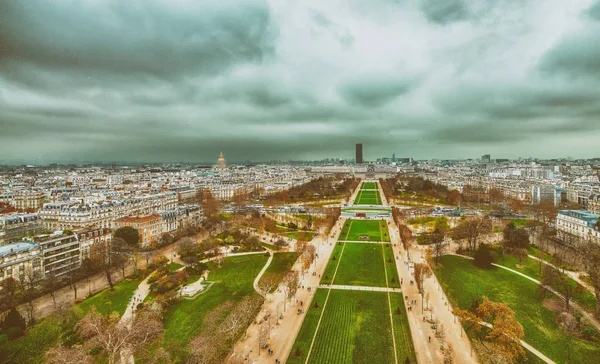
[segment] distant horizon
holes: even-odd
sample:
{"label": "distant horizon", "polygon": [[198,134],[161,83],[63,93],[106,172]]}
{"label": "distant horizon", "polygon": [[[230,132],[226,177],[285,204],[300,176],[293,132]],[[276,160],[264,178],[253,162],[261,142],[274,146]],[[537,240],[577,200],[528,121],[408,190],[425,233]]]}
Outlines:
{"label": "distant horizon", "polygon": [[[109,161],[50,161],[46,162],[28,161],[11,162],[0,160],[0,166],[21,166],[25,165],[38,166],[46,166],[55,164],[63,166],[70,165],[105,165],[109,166],[114,163],[120,167],[126,166],[157,165],[172,165],[179,164],[205,166],[216,165],[216,157],[214,162],[206,161]],[[279,163],[284,164],[291,162],[295,163],[312,162],[321,162],[328,159],[333,162],[338,161],[351,162],[355,158],[350,158],[346,159],[333,157],[325,157],[321,159],[297,159],[279,160],[275,159],[271,160],[229,160],[224,152],[224,157],[228,165],[259,164]],[[547,158],[542,158],[533,156],[525,157],[494,157],[492,154],[491,161],[499,159],[512,161],[525,160],[538,160],[542,161],[557,160],[600,160],[600,156],[594,157],[581,157],[563,156]],[[411,158],[415,161],[457,161],[480,160],[482,156],[467,158],[420,158],[397,156],[396,159]],[[376,163],[378,158],[387,158],[392,159],[392,156],[382,156],[375,159],[365,159],[362,164]]]}

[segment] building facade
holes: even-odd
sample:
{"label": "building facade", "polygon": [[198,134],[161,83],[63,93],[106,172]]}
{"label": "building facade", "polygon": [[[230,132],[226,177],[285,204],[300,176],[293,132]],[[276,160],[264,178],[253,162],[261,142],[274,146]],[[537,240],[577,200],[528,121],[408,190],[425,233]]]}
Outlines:
{"label": "building facade", "polygon": [[81,262],[80,243],[76,234],[71,232],[63,232],[61,231],[48,236],[43,237],[35,242],[42,248],[44,278],[48,278],[59,277],[81,266]]}
{"label": "building facade", "polygon": [[132,227],[138,230],[140,239],[140,245],[144,247],[148,246],[153,242],[158,242],[163,231],[162,226],[162,217],[158,213],[145,216],[137,217],[124,217],[115,221],[115,227],[116,229],[127,226]]}
{"label": "building facade", "polygon": [[44,230],[44,226],[41,220],[37,214],[32,214],[15,213],[11,214],[0,215],[0,245],[11,243],[15,242],[26,236],[32,236]]}
{"label": "building facade", "polygon": [[45,199],[45,194],[40,191],[34,191],[24,190],[22,191],[17,191],[14,196],[14,206],[17,210],[21,211],[32,210],[37,210],[42,207]]}
{"label": "building facade", "polygon": [[557,231],[561,234],[569,234],[586,240],[590,240],[600,242],[600,232],[596,225],[599,218],[600,217],[585,210],[561,210],[557,215],[556,223]]}
{"label": "building facade", "polygon": [[31,242],[20,242],[18,243],[10,244],[0,247],[0,282],[8,278],[13,278],[17,280],[23,280],[29,275],[35,276],[43,278],[43,260],[41,247]]}

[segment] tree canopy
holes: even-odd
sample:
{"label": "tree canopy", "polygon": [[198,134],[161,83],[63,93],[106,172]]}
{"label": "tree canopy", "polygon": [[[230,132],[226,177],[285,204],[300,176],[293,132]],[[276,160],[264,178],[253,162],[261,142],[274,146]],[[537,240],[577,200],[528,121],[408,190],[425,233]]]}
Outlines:
{"label": "tree canopy", "polygon": [[117,229],[114,231],[113,236],[115,238],[120,238],[124,240],[130,247],[135,248],[139,248],[140,238],[138,230],[134,228],[129,226],[125,226]]}

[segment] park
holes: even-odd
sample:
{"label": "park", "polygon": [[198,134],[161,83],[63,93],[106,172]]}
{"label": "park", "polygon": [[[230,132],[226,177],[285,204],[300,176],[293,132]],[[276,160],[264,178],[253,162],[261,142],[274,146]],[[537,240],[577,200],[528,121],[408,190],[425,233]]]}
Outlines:
{"label": "park", "polygon": [[[474,299],[484,296],[495,302],[502,302],[515,311],[517,321],[523,326],[525,334],[523,340],[556,362],[568,362],[565,336],[569,335],[563,331],[556,320],[556,314],[549,306],[547,295],[545,299],[540,296],[540,289],[537,284],[523,277],[504,269],[493,267],[489,269],[482,269],[474,266],[470,260],[457,256],[448,255],[440,258],[439,264],[434,270],[444,291],[453,305],[462,309],[470,308]],[[597,354],[600,349],[600,345],[596,342],[588,341],[575,337],[570,337],[569,345],[573,362],[582,363],[597,363]]]}
{"label": "park", "polygon": [[389,232],[385,220],[347,220],[345,223],[340,235],[340,241],[363,241],[386,242],[390,242]]}

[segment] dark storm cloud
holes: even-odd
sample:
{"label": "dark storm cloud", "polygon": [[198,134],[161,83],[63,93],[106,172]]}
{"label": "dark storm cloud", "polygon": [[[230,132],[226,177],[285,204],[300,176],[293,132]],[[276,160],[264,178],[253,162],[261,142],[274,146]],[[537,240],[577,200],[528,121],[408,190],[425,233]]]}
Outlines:
{"label": "dark storm cloud", "polygon": [[363,142],[367,159],[395,153],[418,157],[462,157],[507,151],[515,157],[522,153],[555,156],[560,149],[551,143],[562,140],[574,154],[587,155],[600,137],[600,90],[597,85],[600,69],[598,0],[592,5],[552,0],[493,2],[487,0],[410,2],[381,0],[375,5],[359,0],[341,4],[312,0],[292,3],[266,0],[153,0],[21,1],[0,1],[0,160],[71,161],[75,160],[162,161],[213,161],[222,150],[229,161],[352,157],[354,143]]}
{"label": "dark storm cloud", "polygon": [[543,57],[539,65],[540,70],[550,75],[565,75],[571,77],[584,78],[593,78],[597,80],[600,76],[600,23],[596,24],[590,25],[579,32],[568,36],[563,39],[547,53]]}
{"label": "dark storm cloud", "polygon": [[86,2],[4,1],[0,4],[2,44],[2,61],[30,62],[41,67],[78,69],[82,72],[106,72],[128,77],[132,74],[146,74],[164,78],[174,78],[192,72],[214,73],[221,72],[237,62],[259,62],[271,53],[274,28],[270,28],[270,13],[266,4],[257,2],[234,9],[214,2],[199,11],[171,11],[147,1],[107,2],[108,6],[89,6]]}
{"label": "dark storm cloud", "polygon": [[446,0],[442,1],[436,0],[423,0],[421,8],[427,19],[432,22],[444,25],[450,23],[467,19],[470,14],[469,8],[464,0]]}
{"label": "dark storm cloud", "polygon": [[410,81],[405,79],[397,80],[390,78],[385,78],[381,76],[369,76],[361,79],[353,80],[343,85],[340,90],[340,94],[350,103],[356,103],[363,106],[370,107],[380,107],[392,101],[396,98],[410,91],[416,85],[416,81]]}

